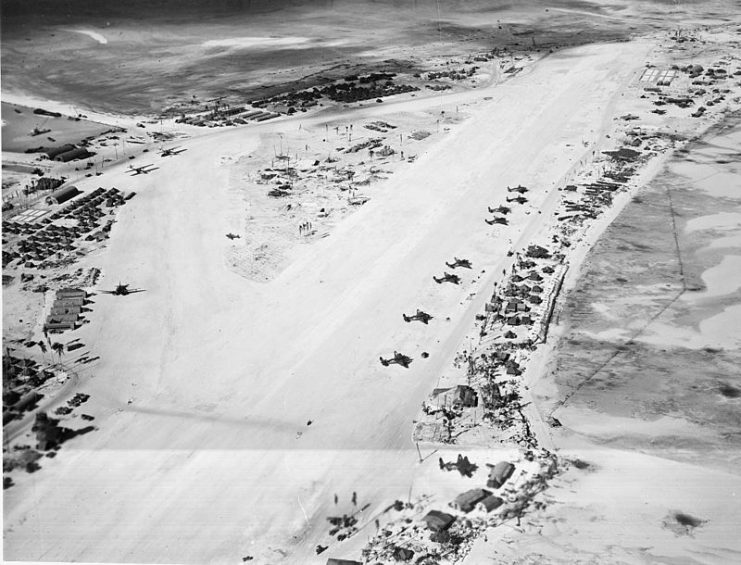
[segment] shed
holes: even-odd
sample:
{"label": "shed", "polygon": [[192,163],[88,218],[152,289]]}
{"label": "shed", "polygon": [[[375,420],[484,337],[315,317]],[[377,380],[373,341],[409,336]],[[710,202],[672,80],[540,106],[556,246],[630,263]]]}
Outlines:
{"label": "shed", "polygon": [[61,314],[59,315],[50,315],[47,319],[47,323],[51,322],[68,323],[75,323],[79,318],[79,314]]}
{"label": "shed", "polygon": [[81,314],[82,307],[78,305],[72,305],[64,306],[66,305],[59,306],[55,304],[51,310],[51,315],[56,316],[66,314]]}
{"label": "shed", "polygon": [[67,307],[84,306],[84,298],[59,298],[54,301],[53,307]]}
{"label": "shed", "polygon": [[87,158],[92,155],[87,149],[78,147],[59,154],[54,157],[54,160],[60,162],[68,162],[72,160],[81,159]]}
{"label": "shed", "polygon": [[52,160],[59,155],[69,151],[75,149],[75,146],[71,144],[66,144],[59,146],[55,147],[43,148],[41,152],[47,155],[48,158]]}
{"label": "shed", "polygon": [[515,468],[514,465],[506,461],[502,461],[493,466],[490,471],[487,483],[487,486],[491,488],[500,488],[513,473]]}
{"label": "shed", "polygon": [[433,391],[433,395],[442,399],[445,405],[460,405],[464,407],[474,407],[478,405],[478,396],[476,392],[472,387],[465,385],[457,385],[456,387],[445,389],[437,389]]}
{"label": "shed", "polygon": [[457,385],[454,390],[454,394],[457,401],[465,407],[476,407],[478,404],[478,396],[476,392],[472,387],[464,385]]}
{"label": "shed", "polygon": [[85,298],[87,292],[81,289],[73,288],[63,288],[56,292],[56,299]]}
{"label": "shed", "polygon": [[449,514],[435,510],[431,510],[428,514],[423,517],[422,520],[426,524],[427,528],[435,532],[447,530],[455,520],[455,517]]}
{"label": "shed", "polygon": [[68,330],[75,329],[76,324],[74,322],[64,321],[57,321],[54,318],[50,317],[44,325],[45,330]]}
{"label": "shed", "polygon": [[487,513],[492,511],[500,507],[503,503],[502,499],[494,495],[489,495],[477,504],[477,510],[479,510]]}
{"label": "shed", "polygon": [[478,503],[487,498],[491,493],[483,489],[471,489],[457,496],[451,504],[451,506],[467,513],[474,509]]}
{"label": "shed", "polygon": [[[603,151],[603,153],[609,156],[614,160],[625,161],[633,161],[642,154],[640,152],[626,147],[619,149],[615,151]],[[680,99],[680,101],[689,100],[690,103],[692,103],[692,99]]]}
{"label": "shed", "polygon": [[66,187],[61,188],[55,191],[50,195],[46,199],[46,203],[50,205],[58,205],[63,203],[80,194],[79,188],[71,185]]}
{"label": "shed", "polygon": [[326,563],[326,565],[362,565],[362,563],[358,561],[352,560],[333,558],[329,558]]}

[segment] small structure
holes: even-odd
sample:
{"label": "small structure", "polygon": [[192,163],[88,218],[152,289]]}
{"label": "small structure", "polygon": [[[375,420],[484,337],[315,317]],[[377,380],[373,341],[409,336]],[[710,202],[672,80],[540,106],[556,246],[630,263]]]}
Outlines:
{"label": "small structure", "polygon": [[70,186],[65,187],[61,188],[55,191],[45,199],[46,203],[50,205],[58,205],[63,203],[80,194],[80,191],[74,186]]}
{"label": "small structure", "polygon": [[410,549],[396,546],[393,551],[393,558],[397,561],[405,562],[413,559],[414,555],[414,551]]}
{"label": "small structure", "polygon": [[62,331],[75,329],[77,323],[67,320],[62,320],[57,317],[49,316],[46,321],[44,325],[44,330],[58,330]]}
{"label": "small structure", "polygon": [[75,149],[75,146],[71,144],[66,144],[59,146],[55,147],[43,148],[42,153],[46,154],[49,159],[53,160],[59,155]]}
{"label": "small structure", "polygon": [[477,510],[488,513],[500,507],[503,503],[502,499],[492,494],[488,496],[482,500],[477,504]]}
{"label": "small structure", "polygon": [[56,299],[54,303],[54,307],[69,307],[80,306],[80,307],[84,305],[84,298],[80,297],[80,298],[61,298]]}
{"label": "small structure", "polygon": [[478,405],[478,396],[476,392],[472,387],[465,385],[457,385],[456,387],[444,389],[437,389],[433,392],[433,396],[437,397],[442,400],[445,406],[452,405],[450,406],[475,407]]}
{"label": "small structure", "polygon": [[59,305],[54,305],[51,310],[52,316],[66,315],[71,314],[81,314],[82,308],[80,305],[65,305],[57,306]]}
{"label": "small structure", "polygon": [[423,517],[422,520],[426,524],[427,528],[435,532],[438,532],[447,530],[455,520],[455,517],[449,514],[435,510],[431,510],[428,514]]}
{"label": "small structure", "polygon": [[87,294],[85,290],[74,288],[66,288],[56,291],[56,299],[76,299],[85,298]]}
{"label": "small structure", "polygon": [[56,315],[49,315],[48,322],[53,320],[60,323],[70,323],[74,324],[78,320],[79,316],[78,314],[60,314]]}
{"label": "small structure", "polygon": [[487,486],[491,488],[500,488],[508,479],[513,473],[515,468],[513,464],[505,461],[502,461],[493,466],[490,471],[487,483]]}
{"label": "small structure", "polygon": [[472,489],[457,496],[451,505],[453,507],[467,513],[474,509],[478,503],[490,496],[491,493],[483,489]]}
{"label": "small structure", "polygon": [[326,563],[326,565],[362,565],[362,563],[358,561],[352,560],[333,558],[329,558]]}
{"label": "small structure", "polygon": [[62,162],[67,162],[78,159],[84,159],[93,155],[86,148],[77,147],[56,155],[54,158],[55,161]]}
{"label": "small structure", "polygon": [[[614,151],[603,151],[602,153],[609,156],[614,160],[627,162],[636,160],[641,154],[641,152],[625,147],[624,147]],[[688,105],[694,102],[690,99],[685,99],[690,101]],[[680,104],[679,103],[680,107],[685,107]]]}

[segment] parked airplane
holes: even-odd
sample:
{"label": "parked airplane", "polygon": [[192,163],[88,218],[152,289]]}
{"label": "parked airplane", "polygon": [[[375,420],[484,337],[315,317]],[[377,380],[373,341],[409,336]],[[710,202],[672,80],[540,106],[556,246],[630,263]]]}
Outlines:
{"label": "parked airplane", "polygon": [[454,284],[460,284],[460,278],[456,275],[445,272],[442,277],[438,277],[432,276],[436,283],[440,284],[444,282],[450,282]]}
{"label": "parked airplane", "polygon": [[404,368],[408,368],[412,361],[412,359],[407,356],[395,351],[394,353],[394,357],[389,359],[385,359],[382,357],[380,357],[380,361],[383,366],[388,366],[391,364],[398,364],[404,367]]}
{"label": "parked airplane", "polygon": [[179,147],[175,147],[173,148],[163,149],[160,154],[164,157],[170,156],[174,156],[186,151],[187,149]]}
{"label": "parked airplane", "polygon": [[129,289],[129,284],[125,284],[119,283],[114,291],[110,291],[102,290],[99,292],[103,293],[110,294],[118,296],[124,296],[135,293],[142,292],[145,290],[141,289]]}
{"label": "parked airplane", "polygon": [[426,324],[434,317],[418,309],[414,315],[409,316],[405,314],[402,314],[405,322],[420,321]]}
{"label": "parked airplane", "polygon": [[133,165],[129,167],[129,172],[134,176],[141,174],[147,174],[158,168],[151,164],[149,164],[138,167],[134,167]]}
{"label": "parked airplane", "polygon": [[528,199],[523,196],[518,196],[511,199],[507,197],[507,202],[516,202],[520,204],[524,204],[524,203],[528,202]]}
{"label": "parked airplane", "polygon": [[466,259],[459,259],[456,257],[454,257],[454,263],[445,263],[449,268],[454,269],[460,267],[471,269],[472,267],[470,260]]}

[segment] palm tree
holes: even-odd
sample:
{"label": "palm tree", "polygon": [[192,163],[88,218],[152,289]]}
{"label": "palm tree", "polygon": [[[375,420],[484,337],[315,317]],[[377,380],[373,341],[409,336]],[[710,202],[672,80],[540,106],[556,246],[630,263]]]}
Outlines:
{"label": "palm tree", "polygon": [[47,353],[47,349],[46,345],[43,341],[39,340],[41,341],[36,342],[37,345],[41,351],[43,357]]}
{"label": "palm tree", "polygon": [[56,342],[51,345],[51,349],[55,352],[57,353],[60,364],[61,362],[61,358],[64,353],[64,346],[61,342]]}

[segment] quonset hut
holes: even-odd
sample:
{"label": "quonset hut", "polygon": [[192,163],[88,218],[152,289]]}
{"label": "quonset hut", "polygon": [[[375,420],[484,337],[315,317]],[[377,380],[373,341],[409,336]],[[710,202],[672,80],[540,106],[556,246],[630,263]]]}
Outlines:
{"label": "quonset hut", "polygon": [[87,149],[78,147],[56,155],[54,158],[55,161],[62,162],[67,162],[73,160],[86,158],[92,155]]}
{"label": "quonset hut", "polygon": [[55,205],[61,204],[80,194],[80,191],[74,186],[71,185],[66,187],[61,188],[55,191],[50,195],[46,199],[46,203],[50,205]]}
{"label": "quonset hut", "polygon": [[46,154],[49,159],[53,160],[59,155],[70,151],[76,148],[71,144],[65,144],[60,146],[44,148],[42,151],[42,153]]}

